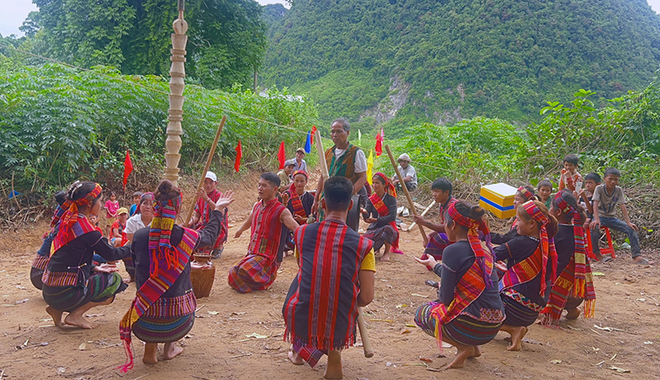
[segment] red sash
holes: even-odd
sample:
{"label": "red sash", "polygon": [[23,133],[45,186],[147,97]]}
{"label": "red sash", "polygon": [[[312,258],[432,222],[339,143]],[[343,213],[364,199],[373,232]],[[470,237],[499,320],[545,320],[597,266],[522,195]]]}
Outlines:
{"label": "red sash", "polygon": [[292,205],[293,209],[295,215],[298,215],[304,218],[307,218],[308,216],[303,206],[302,201],[300,197],[295,190],[289,190],[290,196],[290,201]]}
{"label": "red sash", "polygon": [[[390,211],[381,198],[374,192],[369,198],[369,199],[376,210],[381,217],[388,216]],[[399,252],[399,235],[398,233],[395,240],[392,244],[392,252]],[[395,220],[391,222],[390,221],[389,225],[394,228],[395,231],[399,231]]]}

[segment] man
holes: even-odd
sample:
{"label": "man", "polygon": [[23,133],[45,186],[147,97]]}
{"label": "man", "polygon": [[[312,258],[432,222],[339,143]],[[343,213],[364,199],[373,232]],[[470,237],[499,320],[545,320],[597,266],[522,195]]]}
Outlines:
{"label": "man", "polygon": [[294,171],[295,159],[291,159],[286,161],[283,169],[278,172],[277,175],[280,180],[279,191],[282,192],[289,188],[292,182],[292,180],[290,177]]}
{"label": "man", "polygon": [[304,161],[305,153],[305,152],[303,148],[297,148],[296,153],[294,160],[293,158],[294,164],[293,172],[298,171],[303,171],[307,172],[307,165],[305,159]]}
{"label": "man", "polygon": [[[403,183],[405,183],[407,189],[411,191],[416,189],[418,183],[416,171],[414,167],[410,165],[411,160],[408,154],[404,153],[399,156],[398,161],[399,165],[398,169],[400,174],[401,174]],[[392,182],[397,188],[397,190],[401,190],[401,181],[398,179],[396,173],[392,178]]]}
{"label": "man", "polygon": [[445,220],[445,213],[451,204],[458,200],[452,196],[452,183],[446,178],[438,178],[432,184],[432,194],[434,199],[439,206],[439,215],[440,223],[436,224],[417,215],[413,217],[414,222],[430,229],[433,231],[429,236],[429,240],[421,259],[424,260],[430,255],[436,260],[441,262],[444,249],[451,243],[446,235],[444,226]]}
{"label": "man", "polygon": [[[337,176],[342,176],[348,178],[353,184],[353,207],[349,211],[347,221],[347,225],[355,231],[358,231],[359,219],[359,208],[364,206],[367,197],[367,193],[363,186],[367,183],[366,173],[367,169],[367,164],[364,152],[359,148],[351,144],[348,140],[350,132],[350,125],[348,121],[340,117],[331,123],[331,137],[335,145],[325,151],[325,155],[330,177]],[[318,208],[320,198],[323,191],[324,178],[321,178],[318,183],[314,204],[311,212],[315,212]]]}
{"label": "man", "polygon": [[239,238],[244,231],[250,228],[251,232],[247,255],[231,268],[228,277],[228,284],[240,293],[247,293],[257,290],[267,290],[274,281],[283,256],[284,246],[288,231],[284,226],[293,231],[299,226],[288,209],[280,203],[277,197],[278,189],[280,184],[279,177],[273,173],[263,173],[261,177],[258,186],[259,201],[254,205],[250,215],[243,224],[236,232],[235,238]]}
{"label": "man", "polygon": [[[198,190],[197,194],[198,200],[196,204],[193,216],[188,226],[197,230],[201,230],[209,223],[211,214],[215,206],[215,204],[222,195],[217,189],[217,177],[215,173],[207,171],[202,189]],[[212,258],[219,258],[224,248],[224,243],[227,239],[228,233],[227,210],[224,210],[223,215],[224,219],[221,224],[221,228],[214,245],[211,249]]]}

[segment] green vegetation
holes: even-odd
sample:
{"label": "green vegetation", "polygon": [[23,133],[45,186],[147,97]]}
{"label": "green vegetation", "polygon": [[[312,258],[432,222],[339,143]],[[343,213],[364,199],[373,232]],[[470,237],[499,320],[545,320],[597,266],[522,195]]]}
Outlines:
{"label": "green vegetation", "polygon": [[[388,97],[399,94],[405,98],[405,104],[399,108],[395,118],[383,124],[389,136],[403,136],[409,127],[419,123],[448,124],[461,119],[479,116],[509,120],[519,123],[540,122],[538,111],[549,101],[570,102],[573,94],[582,88],[597,92],[593,102],[601,108],[607,99],[624,95],[625,91],[645,89],[660,61],[660,19],[644,0],[606,0],[597,2],[586,0],[474,0],[296,0],[283,19],[272,24],[268,32],[269,46],[261,76],[263,86],[289,87],[294,92],[307,94],[318,102],[322,124],[328,124],[334,117],[345,116],[355,122],[368,110],[380,105],[390,109]],[[371,126],[377,124],[376,118],[365,118],[357,127]],[[411,84],[407,94],[402,93],[406,83]]]}

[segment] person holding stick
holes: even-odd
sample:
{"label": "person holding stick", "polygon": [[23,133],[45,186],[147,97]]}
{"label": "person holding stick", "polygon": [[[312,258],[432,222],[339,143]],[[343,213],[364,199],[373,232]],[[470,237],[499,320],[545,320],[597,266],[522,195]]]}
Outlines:
{"label": "person holding stick", "polygon": [[445,221],[444,216],[450,205],[457,201],[452,195],[452,183],[445,177],[436,179],[431,186],[434,200],[439,205],[439,211],[440,223],[436,224],[423,218],[422,216],[414,216],[414,222],[420,225],[428,228],[434,231],[429,236],[429,240],[422,257],[423,260],[427,259],[430,254],[436,260],[441,261],[444,249],[451,243],[445,232]]}
{"label": "person holding stick", "polygon": [[325,353],[328,357],[325,379],[342,379],[341,349],[354,345],[359,307],[367,306],[373,299],[375,282],[375,261],[371,242],[346,226],[345,220],[352,203],[353,185],[346,177],[330,177],[325,184],[325,197],[320,201],[326,217],[323,222],[303,225],[295,231],[295,244],[299,259],[299,270],[290,287],[282,311],[286,326],[285,338],[293,344],[288,356],[293,364],[302,365],[305,361],[313,368]]}
{"label": "person holding stick", "polygon": [[397,208],[396,191],[393,185],[384,174],[379,172],[374,174],[372,183],[374,191],[369,198],[367,203],[361,212],[365,222],[370,223],[364,237],[374,242],[374,250],[378,252],[384,244],[385,249],[380,261],[390,261],[390,252],[402,253],[399,249],[399,234],[395,219]]}
{"label": "person holding stick", "polygon": [[[216,202],[223,194],[217,190],[217,177],[215,173],[207,170],[202,189],[199,189],[197,193],[198,199],[195,205],[194,214],[189,223],[189,227],[198,230],[202,230],[209,223],[211,214]],[[211,250],[211,254],[213,258],[219,258],[224,248],[224,244],[227,240],[228,232],[228,225],[227,216],[228,210],[224,210],[222,214],[224,218],[221,224],[220,230],[218,234],[214,245],[206,248]]]}
{"label": "person holding stick", "polygon": [[[359,221],[359,208],[364,206],[367,197],[367,193],[364,187],[367,182],[366,171],[367,173],[367,163],[365,154],[361,149],[350,143],[348,139],[350,132],[350,124],[345,118],[339,118],[332,122],[331,127],[331,137],[335,145],[325,151],[325,158],[328,165],[329,177],[340,176],[348,178],[353,183],[353,207],[348,213],[347,225],[355,231],[358,231]],[[311,212],[316,212],[323,192],[324,182],[325,178],[322,177],[319,181],[313,207]]]}

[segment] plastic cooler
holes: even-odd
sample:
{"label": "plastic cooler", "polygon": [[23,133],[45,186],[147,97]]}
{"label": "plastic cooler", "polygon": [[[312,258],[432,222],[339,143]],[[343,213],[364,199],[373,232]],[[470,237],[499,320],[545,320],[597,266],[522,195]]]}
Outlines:
{"label": "plastic cooler", "polygon": [[504,183],[498,183],[496,184],[486,185],[481,187],[479,204],[483,208],[493,213],[497,217],[503,219],[511,218],[516,215],[516,211],[513,205],[515,195],[518,189],[516,188]]}

